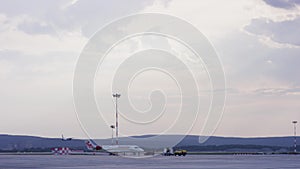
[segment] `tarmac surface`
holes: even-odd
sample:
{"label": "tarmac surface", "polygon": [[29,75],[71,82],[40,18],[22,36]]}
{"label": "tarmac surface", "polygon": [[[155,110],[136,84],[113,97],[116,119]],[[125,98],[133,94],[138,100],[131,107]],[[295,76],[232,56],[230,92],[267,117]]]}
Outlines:
{"label": "tarmac surface", "polygon": [[114,156],[104,156],[82,155],[0,155],[0,169],[23,169],[27,168],[52,169],[96,169],[101,168],[114,169],[118,168],[129,169],[172,168],[179,169],[193,169],[197,168],[214,169],[253,169],[300,169],[300,155],[188,155],[185,157],[176,157],[172,156],[168,157],[162,156],[158,156],[149,158],[137,159]]}

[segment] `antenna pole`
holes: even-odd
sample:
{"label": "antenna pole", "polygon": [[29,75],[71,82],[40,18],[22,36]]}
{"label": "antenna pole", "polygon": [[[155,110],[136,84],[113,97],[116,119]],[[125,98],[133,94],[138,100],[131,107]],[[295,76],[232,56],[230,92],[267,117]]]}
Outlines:
{"label": "antenna pole", "polygon": [[297,140],[295,139],[297,139],[296,135],[297,135],[296,131],[296,127],[297,121],[293,121],[292,123],[294,124],[294,153],[297,153]]}
{"label": "antenna pole", "polygon": [[118,132],[119,128],[118,123],[118,102],[117,104],[118,98],[120,98],[121,95],[117,93],[116,93],[112,95],[114,96],[113,97],[117,98],[116,99],[115,103],[116,101],[115,105],[116,103],[116,126],[115,124],[116,132],[116,145],[118,145]]}

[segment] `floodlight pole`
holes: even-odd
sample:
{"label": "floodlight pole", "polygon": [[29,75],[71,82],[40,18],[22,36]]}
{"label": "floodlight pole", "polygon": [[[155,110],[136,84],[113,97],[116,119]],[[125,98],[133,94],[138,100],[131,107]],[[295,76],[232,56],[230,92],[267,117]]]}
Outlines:
{"label": "floodlight pole", "polygon": [[118,108],[117,99],[120,98],[121,95],[117,93],[113,94],[113,97],[117,98],[116,99],[115,103],[116,101],[115,105],[116,103],[116,126],[115,124],[116,132],[116,145],[118,145],[118,128],[119,130],[118,125]]}
{"label": "floodlight pole", "polygon": [[294,153],[297,153],[297,146],[296,133],[297,135],[296,131],[296,127],[297,121],[292,121],[292,122],[294,125]]}

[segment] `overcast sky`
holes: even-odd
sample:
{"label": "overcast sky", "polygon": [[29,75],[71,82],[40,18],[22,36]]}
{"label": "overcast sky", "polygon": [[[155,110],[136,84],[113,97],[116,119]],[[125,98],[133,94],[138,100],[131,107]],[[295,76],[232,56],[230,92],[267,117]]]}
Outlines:
{"label": "overcast sky", "polygon": [[[215,48],[222,62],[226,76],[227,99],[223,117],[214,135],[251,137],[258,136],[284,136],[292,134],[292,120],[300,120],[300,28],[300,2],[295,0],[233,0],[221,1],[217,0],[189,1],[174,0],[164,1],[148,1],[132,0],[128,1],[66,0],[41,1],[35,0],[21,1],[11,0],[7,1],[1,0],[0,5],[0,125],[0,133],[58,137],[63,133],[68,136],[86,138],[77,120],[72,97],[72,82],[75,65],[81,51],[91,36],[106,24],[115,19],[135,13],[150,12],[165,13],[184,19],[199,29],[209,40]],[[199,134],[199,130],[192,130],[191,134]]]}

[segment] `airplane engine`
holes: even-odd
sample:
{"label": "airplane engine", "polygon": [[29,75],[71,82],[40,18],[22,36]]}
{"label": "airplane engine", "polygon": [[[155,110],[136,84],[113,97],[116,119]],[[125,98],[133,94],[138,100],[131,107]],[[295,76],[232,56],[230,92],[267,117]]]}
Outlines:
{"label": "airplane engine", "polygon": [[102,148],[102,147],[97,145],[95,149],[97,150],[101,150]]}

